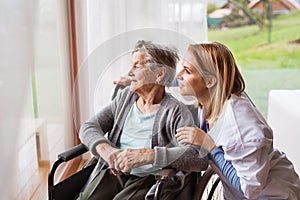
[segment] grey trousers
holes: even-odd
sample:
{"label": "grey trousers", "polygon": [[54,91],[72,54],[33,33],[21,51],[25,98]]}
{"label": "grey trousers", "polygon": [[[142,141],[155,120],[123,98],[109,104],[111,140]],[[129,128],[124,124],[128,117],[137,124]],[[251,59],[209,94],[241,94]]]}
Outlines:
{"label": "grey trousers", "polygon": [[84,191],[79,194],[78,200],[100,200],[98,199],[105,200],[125,200],[123,199],[130,200],[128,199],[137,200],[144,200],[146,194],[151,187],[156,182],[155,177],[151,175],[143,177],[139,177],[132,175],[127,175],[129,176],[123,174],[119,176],[115,176],[111,173],[110,169],[105,169],[100,172],[90,184],[86,187]]}

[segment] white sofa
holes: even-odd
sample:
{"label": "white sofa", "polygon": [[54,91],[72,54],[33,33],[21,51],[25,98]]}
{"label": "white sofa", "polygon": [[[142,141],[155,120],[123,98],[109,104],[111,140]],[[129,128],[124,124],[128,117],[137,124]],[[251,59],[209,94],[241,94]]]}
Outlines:
{"label": "white sofa", "polygon": [[287,154],[287,156],[293,163],[296,170],[299,175],[300,173],[300,90],[271,90],[269,94],[268,113],[268,123],[272,128],[274,132],[274,147],[279,149]]}

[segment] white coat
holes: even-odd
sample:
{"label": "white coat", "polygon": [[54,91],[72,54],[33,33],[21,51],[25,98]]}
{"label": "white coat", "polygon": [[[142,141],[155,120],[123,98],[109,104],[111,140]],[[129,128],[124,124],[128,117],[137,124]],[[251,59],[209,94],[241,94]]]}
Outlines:
{"label": "white coat", "polygon": [[214,140],[217,146],[222,146],[224,153],[224,158],[232,163],[237,172],[237,174],[240,178],[241,188],[245,194],[243,195],[232,186],[220,172],[215,164],[210,161],[210,164],[219,175],[222,181],[224,189],[224,195],[225,199],[269,199],[288,199],[295,200],[300,199],[300,180],[294,169],[293,164],[287,159],[286,155],[273,147],[273,132],[263,117],[245,93],[240,96],[232,95],[230,99],[226,102],[225,106],[219,118],[217,119],[208,133]]}

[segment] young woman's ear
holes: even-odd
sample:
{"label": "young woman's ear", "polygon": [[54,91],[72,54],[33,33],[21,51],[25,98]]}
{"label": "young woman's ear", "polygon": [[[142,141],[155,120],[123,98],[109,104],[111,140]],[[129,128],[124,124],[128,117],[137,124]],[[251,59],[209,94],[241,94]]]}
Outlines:
{"label": "young woman's ear", "polygon": [[214,85],[215,87],[216,81],[216,77],[212,76],[208,76],[210,77],[204,82],[206,82],[206,86],[208,89],[213,87]]}

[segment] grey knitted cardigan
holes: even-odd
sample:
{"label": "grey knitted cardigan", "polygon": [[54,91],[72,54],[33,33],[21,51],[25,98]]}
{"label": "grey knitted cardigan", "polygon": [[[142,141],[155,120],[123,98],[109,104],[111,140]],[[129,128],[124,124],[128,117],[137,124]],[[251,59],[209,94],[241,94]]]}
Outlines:
{"label": "grey knitted cardigan", "polygon": [[[152,141],[152,146],[155,150],[155,158],[153,166],[159,168],[169,167],[188,172],[205,170],[207,168],[208,164],[207,152],[203,150],[200,151],[199,147],[192,145],[180,145],[175,138],[176,130],[177,128],[185,126],[194,126],[194,121],[191,113],[186,106],[169,94],[165,94],[155,118],[153,126]],[[99,157],[95,147],[97,144],[105,142],[119,148],[119,141],[126,118],[130,109],[134,102],[138,99],[138,95],[130,91],[129,87],[118,94],[118,95],[109,105],[105,107],[81,126],[80,133],[80,138],[83,144],[85,144],[95,156]],[[99,162],[103,162],[103,160],[99,159]],[[107,133],[106,137],[103,136]]]}

